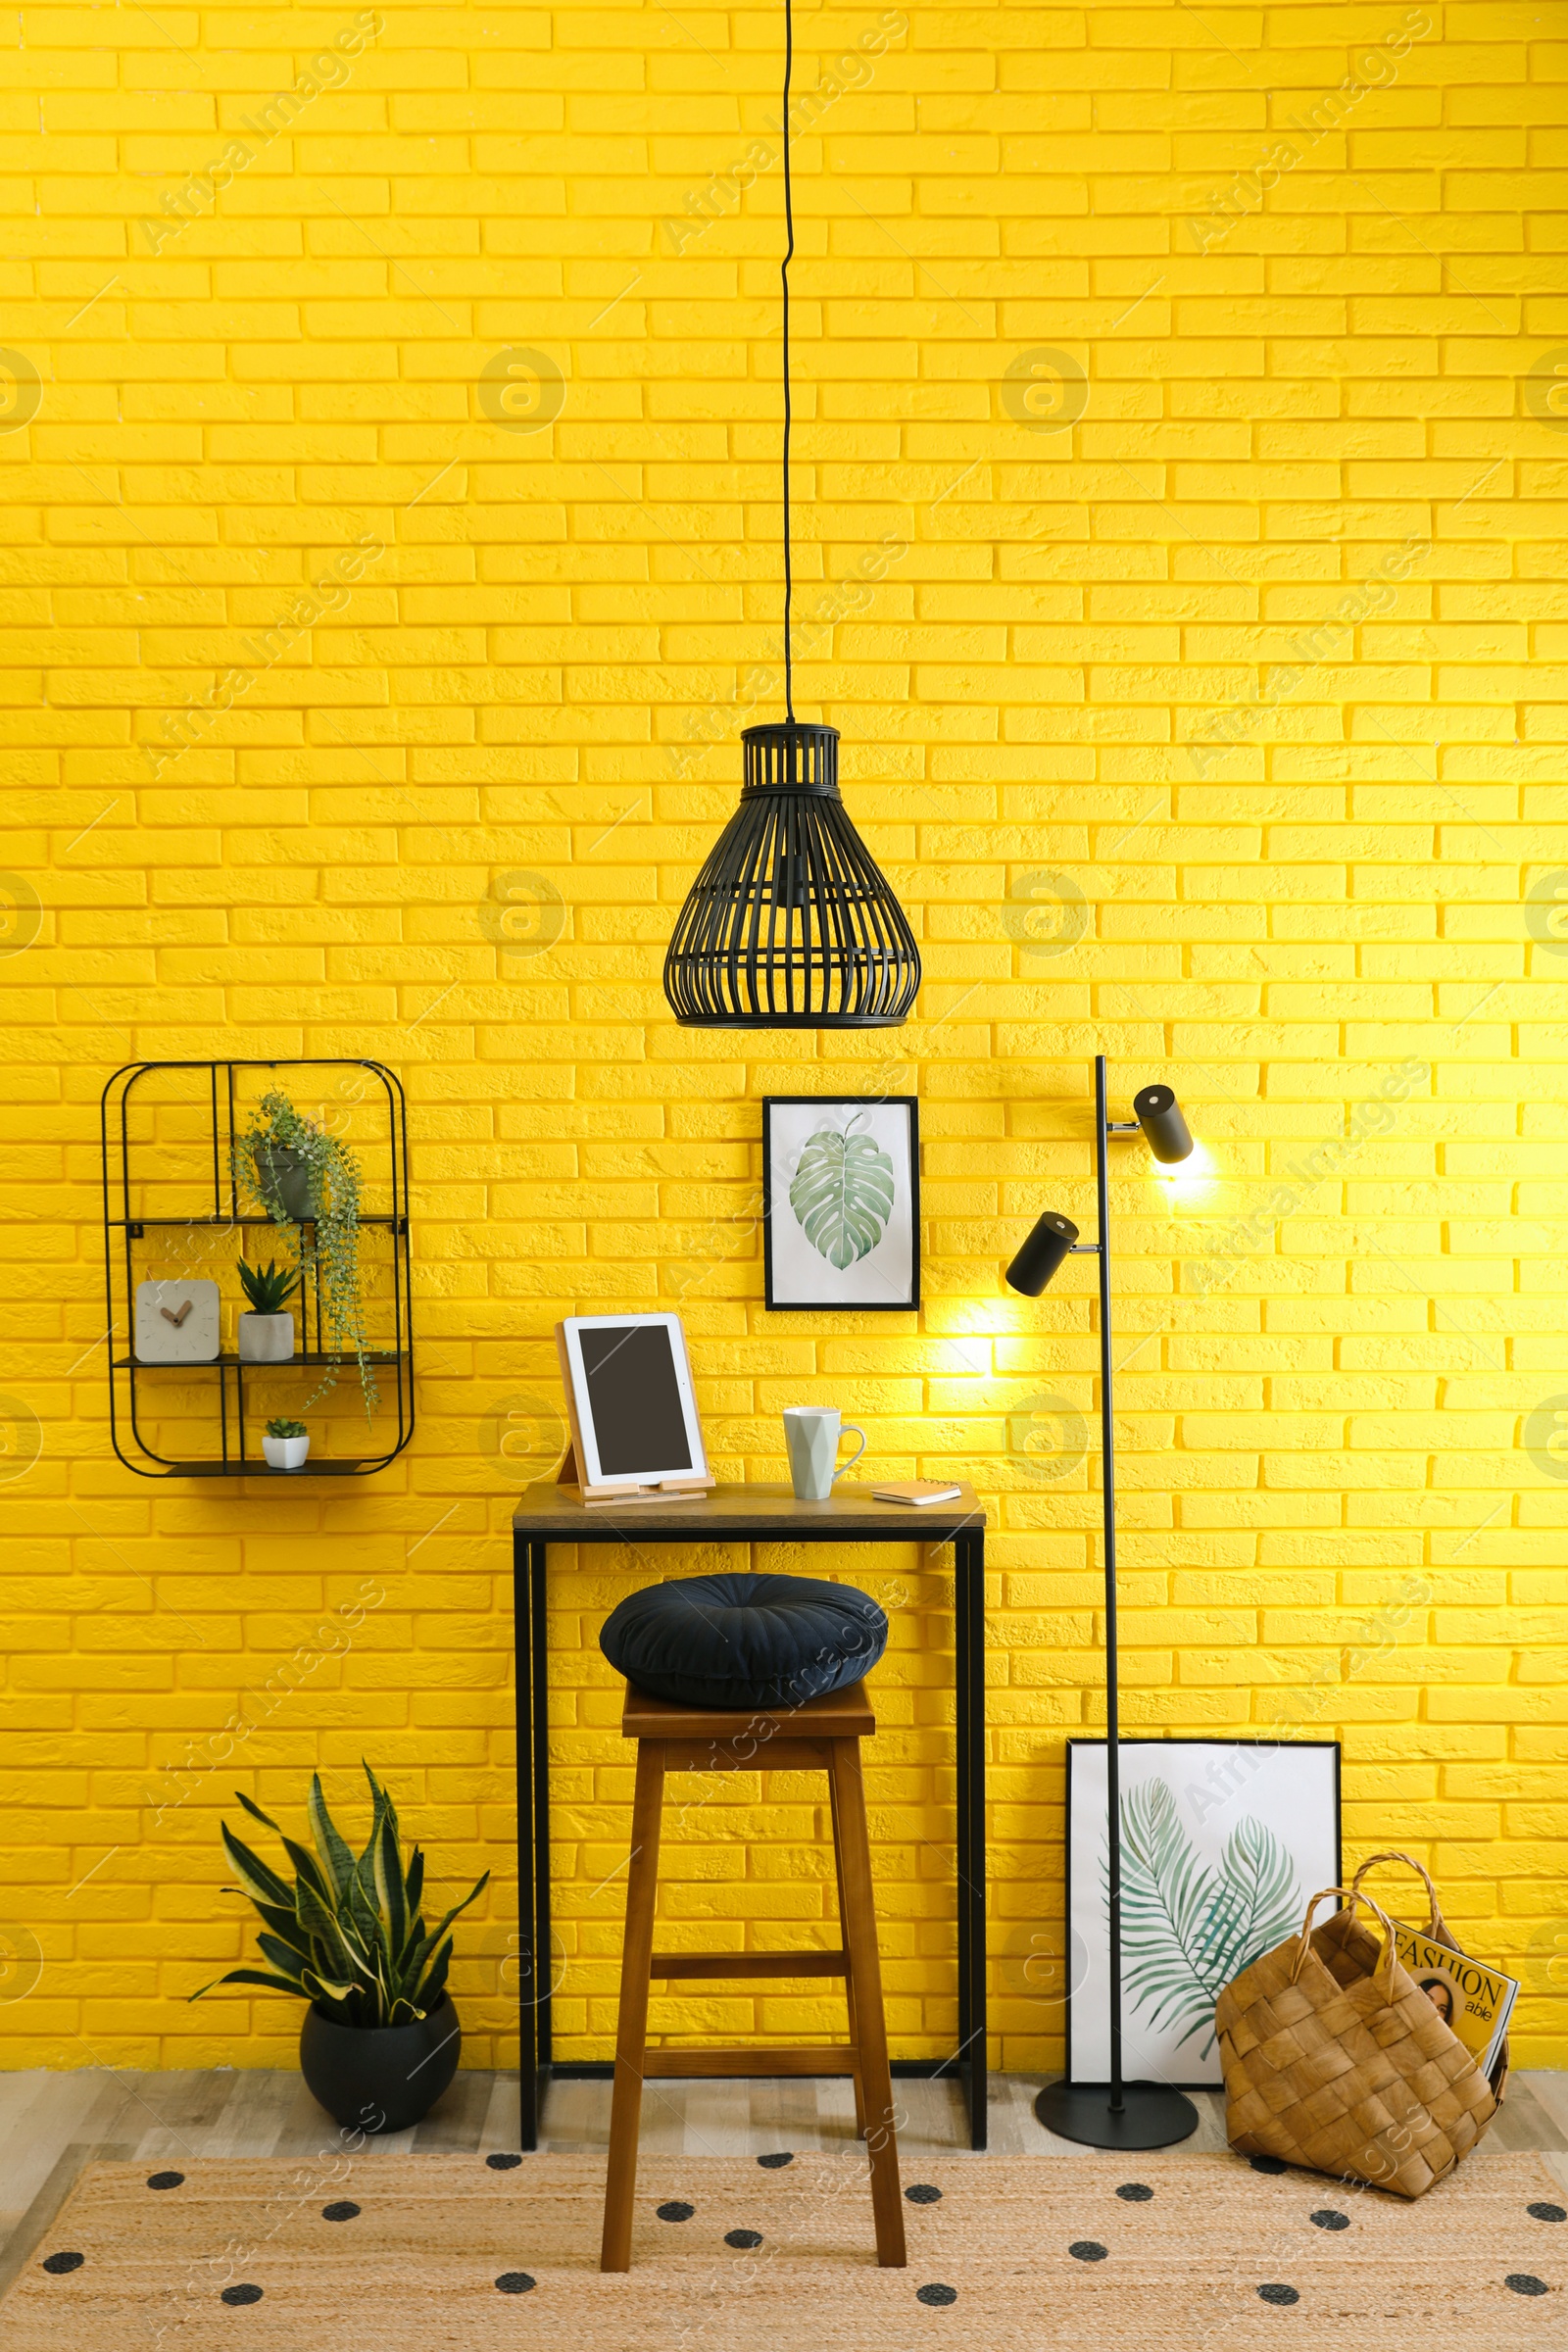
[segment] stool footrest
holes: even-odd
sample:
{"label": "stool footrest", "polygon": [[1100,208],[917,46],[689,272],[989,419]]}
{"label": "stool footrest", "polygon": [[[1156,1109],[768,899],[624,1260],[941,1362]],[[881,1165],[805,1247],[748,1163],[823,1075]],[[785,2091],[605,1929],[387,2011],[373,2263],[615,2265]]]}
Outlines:
{"label": "stool footrest", "polygon": [[855,2044],[760,2048],[746,2045],[731,2047],[662,2047],[645,2051],[641,2071],[644,2079],[740,2077],[853,2076],[858,2063],[858,2051]]}
{"label": "stool footrest", "polygon": [[650,1959],[650,1978],[661,1980],[701,1979],[744,1979],[761,1977],[847,1977],[848,1953],[815,1949],[790,1953],[708,1953],[655,1952]]}

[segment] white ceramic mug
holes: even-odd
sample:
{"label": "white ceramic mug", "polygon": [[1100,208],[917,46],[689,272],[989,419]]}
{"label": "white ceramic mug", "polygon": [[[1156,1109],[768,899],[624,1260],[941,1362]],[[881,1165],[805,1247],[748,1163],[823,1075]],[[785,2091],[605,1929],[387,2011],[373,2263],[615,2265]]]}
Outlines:
{"label": "white ceramic mug", "polygon": [[[842,1423],[839,1408],[786,1407],[782,1415],[794,1495],[799,1499],[827,1500],[836,1478],[857,1464],[866,1448],[866,1435],[856,1425]],[[835,1466],[840,1438],[845,1431],[860,1439],[859,1449],[845,1465]]]}

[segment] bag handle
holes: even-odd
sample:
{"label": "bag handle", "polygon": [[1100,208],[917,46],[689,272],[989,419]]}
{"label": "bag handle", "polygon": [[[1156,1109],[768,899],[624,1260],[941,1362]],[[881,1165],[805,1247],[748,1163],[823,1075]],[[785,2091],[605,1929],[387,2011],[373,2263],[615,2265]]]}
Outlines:
{"label": "bag handle", "polygon": [[1291,1972],[1290,1983],[1297,1983],[1309,1951],[1312,1917],[1318,1905],[1331,1896],[1337,1896],[1348,1904],[1352,1912],[1358,1903],[1380,1920],[1387,1933],[1386,1946],[1373,1973],[1373,1983],[1382,1980],[1381,1987],[1385,2001],[1392,2003],[1392,1978],[1395,1959],[1395,1934],[1392,1922],[1376,1903],[1356,1886],[1348,1888],[1334,1886],[1317,1891],[1308,1903],[1299,1936],[1297,1956]]}
{"label": "bag handle", "polygon": [[1398,1849],[1392,1849],[1371,1855],[1359,1866],[1352,1881],[1352,1891],[1359,1891],[1364,1878],[1377,1866],[1387,1863],[1402,1864],[1416,1873],[1424,1883],[1429,1900],[1429,1918],[1426,1934],[1434,1939],[1451,1945],[1435,1885],[1425,1866],[1414,1857]]}
{"label": "bag handle", "polygon": [[[1426,1933],[1431,1939],[1456,1952],[1458,1948],[1444,1917],[1435,1886],[1425,1867],[1414,1857],[1398,1849],[1391,1849],[1371,1856],[1359,1866],[1352,1883],[1352,1890],[1359,1891],[1363,1878],[1373,1869],[1383,1863],[1400,1863],[1416,1872],[1425,1884],[1430,1905],[1429,1921]],[[1496,2053],[1489,2085],[1496,2106],[1501,2104],[1509,2069],[1509,2040],[1505,2034]]]}

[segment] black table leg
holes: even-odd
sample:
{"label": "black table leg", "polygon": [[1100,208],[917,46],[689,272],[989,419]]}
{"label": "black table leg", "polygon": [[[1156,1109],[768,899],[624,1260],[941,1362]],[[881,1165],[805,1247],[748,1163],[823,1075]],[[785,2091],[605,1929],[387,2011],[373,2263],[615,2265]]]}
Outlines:
{"label": "black table leg", "polygon": [[968,1574],[963,1537],[955,1541],[954,1588],[956,1805],[956,1886],[957,1964],[957,2047],[954,2063],[965,2100],[969,2104],[967,2059],[973,1992],[973,1960],[970,1936],[970,1909],[966,1892],[966,1877],[969,1860],[969,1710],[967,1692],[968,1632],[966,1618],[966,1590]]}
{"label": "black table leg", "polygon": [[538,1949],[535,1911],[535,1823],[537,1802],[533,1715],[534,1691],[531,1589],[534,1544],[520,1536],[514,1538],[514,1697],[516,1754],[517,1927],[517,1989],[519,2047],[520,2146],[526,2152],[536,2149],[538,2137],[536,1955]]}
{"label": "black table leg", "polygon": [[955,1579],[957,1784],[956,1863],[958,1921],[958,2062],[968,2109],[972,2148],[985,2149],[988,2135],[986,1918],[984,1532],[979,1528],[960,1532],[955,1540]]}
{"label": "black table leg", "polygon": [[549,1664],[547,1611],[547,1544],[541,1539],[530,1544],[530,1613],[532,1618],[534,1845],[536,2056],[539,2078],[536,2099],[541,2108],[553,2059],[553,2011],[554,1966],[551,1903],[551,1835],[549,1778]]}

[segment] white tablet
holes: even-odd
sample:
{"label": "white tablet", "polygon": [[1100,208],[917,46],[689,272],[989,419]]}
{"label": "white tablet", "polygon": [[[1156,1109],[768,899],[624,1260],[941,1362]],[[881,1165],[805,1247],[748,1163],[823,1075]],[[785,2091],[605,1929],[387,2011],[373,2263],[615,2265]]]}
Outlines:
{"label": "white tablet", "polygon": [[557,1325],[558,1336],[582,1489],[710,1483],[682,1324],[678,1314],[651,1313],[571,1317]]}

